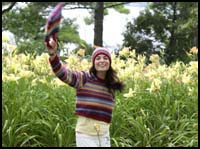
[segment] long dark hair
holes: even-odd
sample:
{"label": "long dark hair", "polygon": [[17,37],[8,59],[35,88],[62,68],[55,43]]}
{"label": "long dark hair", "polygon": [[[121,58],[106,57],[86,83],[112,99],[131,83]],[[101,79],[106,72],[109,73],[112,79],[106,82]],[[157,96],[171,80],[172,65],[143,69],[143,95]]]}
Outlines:
{"label": "long dark hair", "polygon": [[[110,66],[106,74],[105,80],[106,84],[107,87],[109,91],[113,96],[114,97],[115,90],[116,91],[120,91],[120,92],[124,89],[125,85],[121,82],[117,76],[117,72],[111,67],[113,66]],[[89,72],[95,75],[95,77],[97,72],[94,66],[92,66],[89,70]]]}

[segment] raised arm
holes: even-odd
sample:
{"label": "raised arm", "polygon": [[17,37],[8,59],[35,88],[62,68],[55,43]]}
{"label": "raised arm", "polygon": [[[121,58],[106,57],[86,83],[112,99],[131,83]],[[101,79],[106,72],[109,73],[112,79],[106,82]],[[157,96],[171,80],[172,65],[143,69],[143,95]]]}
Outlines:
{"label": "raised arm", "polygon": [[46,46],[48,50],[49,55],[50,55],[49,61],[53,71],[56,76],[62,81],[68,84],[73,87],[78,88],[82,87],[85,82],[86,82],[88,74],[86,72],[82,71],[72,71],[65,66],[61,61],[58,54],[57,53],[57,43],[53,40],[51,39],[49,43],[52,47],[52,49],[50,49]]}

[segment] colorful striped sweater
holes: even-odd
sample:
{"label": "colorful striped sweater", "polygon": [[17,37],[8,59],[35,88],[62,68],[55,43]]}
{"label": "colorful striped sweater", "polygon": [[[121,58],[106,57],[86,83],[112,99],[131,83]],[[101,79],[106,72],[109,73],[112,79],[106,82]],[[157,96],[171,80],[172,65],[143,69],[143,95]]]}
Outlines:
{"label": "colorful striped sweater", "polygon": [[102,121],[109,123],[111,122],[112,116],[112,112],[114,104],[114,100],[112,94],[108,92],[108,88],[106,86],[105,81],[93,75],[88,72],[82,71],[72,71],[65,66],[63,64],[60,60],[58,55],[57,55],[51,60],[50,58],[49,61],[50,63],[53,71],[58,78],[69,85],[76,88],[76,105],[75,114],[78,115],[83,116],[97,120]]}

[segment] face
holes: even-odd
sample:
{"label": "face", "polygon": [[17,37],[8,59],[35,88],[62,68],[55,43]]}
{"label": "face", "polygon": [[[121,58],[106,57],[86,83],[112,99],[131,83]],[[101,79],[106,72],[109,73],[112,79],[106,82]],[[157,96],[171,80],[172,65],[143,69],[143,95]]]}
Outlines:
{"label": "face", "polygon": [[107,71],[108,70],[110,66],[110,62],[108,57],[105,55],[101,54],[97,56],[94,61],[95,69],[98,71]]}

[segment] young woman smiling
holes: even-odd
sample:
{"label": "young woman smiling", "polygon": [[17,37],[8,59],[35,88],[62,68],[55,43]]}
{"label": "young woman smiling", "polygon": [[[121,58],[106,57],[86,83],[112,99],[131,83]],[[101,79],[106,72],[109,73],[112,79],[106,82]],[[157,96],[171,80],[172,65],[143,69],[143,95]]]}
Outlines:
{"label": "young woman smiling", "polygon": [[110,147],[110,138],[109,129],[112,118],[112,113],[115,101],[114,96],[115,91],[121,91],[124,87],[123,83],[118,80],[115,69],[114,71],[111,65],[112,63],[110,51],[103,47],[99,47],[94,50],[92,54],[92,65],[89,71],[73,71],[68,68],[61,62],[57,53],[57,42],[51,39],[49,43],[52,48],[47,47],[50,56],[49,61],[51,65],[53,71],[58,78],[62,81],[66,83],[70,86],[76,88],[76,104],[75,113],[77,116],[77,121],[75,130],[76,132],[76,143],[77,147]]}

